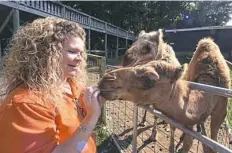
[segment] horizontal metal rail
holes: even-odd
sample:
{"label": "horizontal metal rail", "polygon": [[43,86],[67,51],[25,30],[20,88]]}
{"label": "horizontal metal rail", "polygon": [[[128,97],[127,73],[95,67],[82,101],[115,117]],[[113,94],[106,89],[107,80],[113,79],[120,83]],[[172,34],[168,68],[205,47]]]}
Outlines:
{"label": "horizontal metal rail", "polygon": [[185,125],[180,124],[169,118],[160,112],[148,106],[140,106],[138,107],[142,107],[151,113],[155,116],[156,116],[163,120],[179,129],[188,134],[196,139],[200,141],[204,144],[208,146],[214,150],[221,153],[232,153],[232,150],[231,150],[224,146],[209,138],[199,133],[189,129],[184,126]]}
{"label": "horizontal metal rail", "polygon": [[117,69],[121,67],[119,66],[107,65],[106,68],[110,68]]}
{"label": "horizontal metal rail", "polygon": [[193,31],[197,31],[206,30],[210,30],[225,29],[232,29],[232,26],[210,26],[206,27],[200,27],[192,28],[178,29],[166,29],[165,32],[178,32]]}
{"label": "horizontal metal rail", "polygon": [[195,89],[203,90],[207,92],[210,92],[216,95],[227,97],[230,97],[231,99],[232,95],[232,90],[230,89],[218,87],[210,85],[202,84],[193,82],[189,82],[188,80],[188,82],[190,86],[190,88]]}

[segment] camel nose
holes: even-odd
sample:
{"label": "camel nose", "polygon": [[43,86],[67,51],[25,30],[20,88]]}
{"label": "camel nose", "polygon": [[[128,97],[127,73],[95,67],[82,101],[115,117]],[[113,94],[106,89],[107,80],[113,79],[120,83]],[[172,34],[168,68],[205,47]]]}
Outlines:
{"label": "camel nose", "polygon": [[116,76],[113,74],[107,73],[109,74],[107,74],[102,78],[107,81],[112,81],[116,80]]}
{"label": "camel nose", "polygon": [[114,82],[117,78],[114,74],[105,74],[98,84],[98,87],[101,89],[108,88],[110,84]]}

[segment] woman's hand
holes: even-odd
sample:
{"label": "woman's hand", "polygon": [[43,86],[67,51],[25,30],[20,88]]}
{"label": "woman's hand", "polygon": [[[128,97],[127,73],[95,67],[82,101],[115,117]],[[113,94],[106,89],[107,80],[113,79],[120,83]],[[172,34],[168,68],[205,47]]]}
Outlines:
{"label": "woman's hand", "polygon": [[84,99],[87,109],[87,115],[94,116],[99,118],[101,113],[101,108],[104,104],[106,100],[102,97],[99,95],[100,91],[97,87],[90,87],[86,88],[86,89],[84,93]]}

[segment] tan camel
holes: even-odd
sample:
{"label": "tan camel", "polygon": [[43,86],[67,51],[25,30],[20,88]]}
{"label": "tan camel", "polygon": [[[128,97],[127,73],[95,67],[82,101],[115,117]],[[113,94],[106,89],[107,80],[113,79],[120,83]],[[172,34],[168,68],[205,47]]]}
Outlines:
{"label": "tan camel", "polygon": [[180,66],[180,64],[175,55],[175,53],[170,45],[169,45],[163,41],[163,33],[161,29],[157,30],[159,31],[153,31],[146,33],[145,31],[141,31],[138,37],[138,40],[133,43],[131,47],[127,50],[123,58],[122,59],[121,65],[124,67],[134,66],[139,65],[145,64],[151,61],[156,60],[162,60],[175,65]]}
{"label": "tan camel", "polygon": [[[133,43],[131,47],[127,50],[123,58],[122,59],[121,65],[124,67],[128,67],[140,65],[145,64],[151,61],[158,60],[162,60],[167,62],[176,66],[180,66],[180,64],[175,55],[175,53],[170,45],[169,45],[163,41],[163,33],[161,29],[157,30],[159,31],[153,31],[146,33],[144,30],[140,32],[139,36],[137,41]],[[156,126],[157,128],[157,117],[154,117],[154,123],[152,131],[152,133],[149,139],[153,141],[155,141],[157,132]],[[141,123],[138,125],[145,126],[146,118],[147,111],[145,110]]]}
{"label": "tan camel", "polygon": [[[196,124],[206,120],[211,115],[210,131],[211,131],[210,137],[217,142],[217,134],[220,126],[224,120],[227,113],[227,106],[228,98],[214,95],[210,93],[195,89],[191,89],[188,84],[183,78],[186,68],[181,68],[160,60],[150,62],[144,65],[133,67],[121,68],[110,72],[104,75],[102,79],[99,83],[99,87],[101,91],[101,95],[108,100],[127,100],[132,101],[140,105],[153,105],[154,108],[162,112],[176,121],[191,128]],[[200,40],[188,68],[188,76],[189,80],[193,80],[202,83],[226,88],[230,88],[230,72],[225,60],[220,51],[219,47],[209,38]],[[188,135],[184,137],[183,152],[187,153],[190,149],[192,144],[192,138]],[[204,146],[204,152],[215,152],[212,150]]]}

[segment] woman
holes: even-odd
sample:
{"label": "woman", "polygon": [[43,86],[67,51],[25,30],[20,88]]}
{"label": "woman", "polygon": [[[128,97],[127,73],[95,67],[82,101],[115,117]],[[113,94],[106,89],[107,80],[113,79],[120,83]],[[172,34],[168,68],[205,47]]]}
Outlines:
{"label": "woman", "polygon": [[9,54],[5,59],[4,77],[6,85],[6,91],[7,95],[1,104],[0,109],[0,153],[68,153],[84,152],[92,153],[96,152],[96,146],[94,138],[92,135],[93,130],[97,122],[101,112],[101,105],[105,102],[102,98],[98,96],[99,90],[93,87],[85,88],[86,74],[85,68],[86,64],[85,39],[86,35],[84,29],[74,22],[61,19],[48,17],[43,19],[38,19],[20,28],[11,40],[9,47]]}

